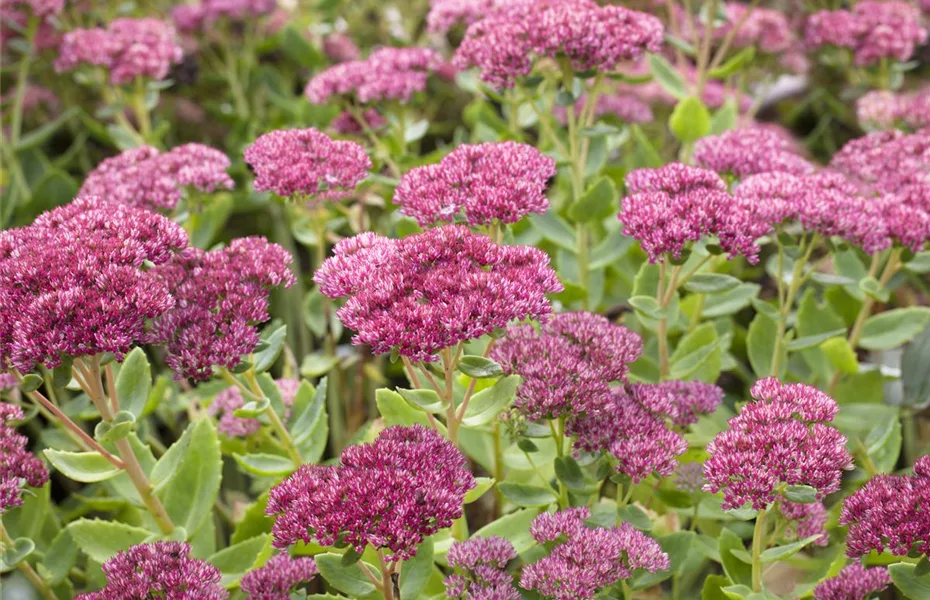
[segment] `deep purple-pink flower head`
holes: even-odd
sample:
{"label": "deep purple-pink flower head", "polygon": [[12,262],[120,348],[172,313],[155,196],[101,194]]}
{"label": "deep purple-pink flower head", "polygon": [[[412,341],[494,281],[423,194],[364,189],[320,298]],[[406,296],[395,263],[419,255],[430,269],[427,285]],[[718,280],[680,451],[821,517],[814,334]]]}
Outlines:
{"label": "deep purple-pink flower head", "polygon": [[7,510],[21,505],[24,486],[36,488],[44,486],[49,477],[48,471],[43,463],[26,449],[28,438],[16,432],[11,422],[22,419],[24,415],[18,406],[0,402],[0,515]]}
{"label": "deep purple-pink flower head", "polygon": [[814,600],[866,600],[891,585],[892,581],[887,567],[877,567],[867,568],[857,561],[846,566],[835,576],[824,581],[815,587],[813,594]]}
{"label": "deep purple-pink flower head", "polygon": [[446,598],[458,600],[519,600],[521,596],[514,585],[513,576],[505,570],[509,562],[516,559],[517,555],[511,543],[504,539],[496,537],[474,537],[466,541],[453,543],[446,557],[449,565],[456,572],[444,579]]}
{"label": "deep purple-pink flower head", "polygon": [[242,578],[239,586],[242,591],[248,594],[247,598],[251,600],[288,600],[295,589],[300,584],[308,582],[319,573],[314,558],[310,557],[292,557],[286,552],[280,552],[274,556],[263,566],[248,572]]}

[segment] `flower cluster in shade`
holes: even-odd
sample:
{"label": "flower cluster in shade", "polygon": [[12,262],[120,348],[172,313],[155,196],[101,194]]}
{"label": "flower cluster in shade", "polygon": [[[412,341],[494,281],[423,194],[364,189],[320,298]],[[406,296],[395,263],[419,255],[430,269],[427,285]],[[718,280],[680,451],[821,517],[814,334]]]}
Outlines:
{"label": "flower cluster in shade", "polygon": [[545,213],[549,205],[545,192],[548,180],[556,174],[555,161],[530,145],[511,141],[460,145],[437,163],[415,168],[405,173],[395,191],[394,202],[400,206],[402,213],[415,219],[421,226],[452,222],[462,215],[467,223],[474,226],[490,224],[495,221],[508,224],[517,222],[530,213]]}
{"label": "flower cluster in shade", "polygon": [[6,10],[16,10],[26,8],[36,17],[47,17],[54,16],[60,13],[64,9],[65,0],[4,0],[1,7]]}
{"label": "flower cluster in shade", "polygon": [[724,509],[736,509],[749,502],[757,510],[765,509],[780,498],[779,489],[786,485],[806,485],[815,488],[818,499],[838,490],[843,470],[851,467],[852,457],[846,449],[846,438],[829,424],[840,409],[831,397],[813,387],[802,384],[784,384],[773,377],[756,381],[751,391],[754,400],[743,406],[738,415],[728,421],[728,428],[716,436],[708,446],[709,458],[704,462],[705,491],[715,493],[724,491]]}
{"label": "flower cluster in shade", "polygon": [[415,361],[433,361],[437,352],[462,342],[480,337],[517,320],[545,318],[552,309],[546,294],[562,291],[562,287],[544,252],[534,247],[497,245],[489,237],[474,233],[464,226],[446,225],[400,239],[391,239],[369,232],[339,242],[314,277],[323,294],[331,298],[348,298],[337,314],[345,326],[355,331],[354,344],[369,344],[374,353],[387,353],[395,349],[400,355]]}
{"label": "flower cluster in shade", "polygon": [[427,17],[427,27],[430,32],[443,34],[449,32],[454,26],[461,25],[468,26],[480,20],[498,6],[506,2],[501,0],[430,0],[430,7]]}
{"label": "flower cluster in shade", "polygon": [[372,164],[363,147],[353,141],[335,140],[314,128],[271,131],[260,136],[244,150],[244,158],[255,174],[254,186],[257,191],[271,191],[280,196],[322,200],[343,198],[352,195],[360,181],[365,178]]}
{"label": "flower cluster in shade", "polygon": [[201,0],[200,2],[189,4],[179,4],[172,9],[171,16],[178,30],[184,32],[207,31],[216,26],[219,21],[226,20],[237,22],[243,22],[269,15],[277,9],[277,0]]}
{"label": "flower cluster in shade", "polygon": [[828,518],[827,510],[823,502],[797,503],[782,499],[777,504],[778,510],[786,522],[782,535],[789,541],[798,541],[815,535],[819,537],[813,543],[819,546],[827,546],[829,542],[829,535],[825,529]]}
{"label": "flower cluster in shade", "polygon": [[261,237],[236,238],[226,247],[210,251],[191,247],[173,257],[170,261],[152,270],[176,301],[175,307],[160,315],[152,323],[149,341],[166,345],[166,362],[179,378],[206,379],[212,375],[214,366],[232,368],[239,364],[243,355],[250,354],[260,341],[256,325],[269,320],[269,290],[279,286],[290,287],[295,279],[290,267],[292,257],[284,248]]}
{"label": "flower cluster in shade", "polygon": [[523,382],[516,394],[515,407],[530,420],[553,419],[580,415],[601,404],[610,394],[610,383],[624,381],[630,365],[642,354],[642,341],[638,334],[622,326],[616,325],[603,316],[587,312],[558,313],[538,327],[529,324],[511,326],[493,348],[490,356],[501,365],[505,373],[521,375]]}
{"label": "flower cluster in shade", "polygon": [[130,83],[139,78],[158,80],[166,78],[173,64],[182,62],[183,52],[177,41],[176,33],[172,26],[159,19],[151,18],[134,19],[122,18],[110,22],[106,28],[75,29],[64,35],[55,64],[56,72],[71,71],[81,65],[87,65],[101,67],[108,71],[110,84],[118,85]]}
{"label": "flower cluster in shade", "polygon": [[474,537],[466,541],[454,543],[449,550],[447,557],[448,565],[456,571],[444,579],[446,597],[455,600],[520,600],[521,597],[514,584],[513,576],[505,570],[508,563],[516,559],[517,555],[513,546],[509,540],[493,537]]}
{"label": "flower cluster in shade", "polygon": [[24,34],[28,31],[28,24],[31,15],[39,20],[32,41],[33,50],[40,51],[57,48],[61,40],[61,35],[56,24],[58,15],[64,7],[64,0],[4,0],[0,5],[0,48],[7,52],[11,50],[9,43],[14,40],[26,42]]}
{"label": "flower cluster in shade", "polygon": [[383,430],[373,443],[347,447],[342,453],[340,463],[334,466],[305,465],[271,490],[266,513],[275,516],[273,531],[275,546],[283,548],[301,541],[314,541],[326,547],[343,542],[362,552],[368,543],[374,548],[387,550],[387,560],[406,560],[415,555],[423,538],[451,525],[462,514],[463,495],[476,484],[465,457],[447,440],[434,431],[419,425],[409,427],[397,426]]}
{"label": "flower cluster in shade", "polygon": [[374,51],[365,60],[355,60],[339,63],[314,76],[307,84],[304,94],[312,104],[325,104],[334,96],[353,98],[359,103],[366,104],[382,101],[395,101],[405,104],[410,102],[414,94],[425,91],[430,73],[436,73],[444,63],[442,56],[434,50],[414,47],[408,48],[385,47]]}
{"label": "flower cluster in shade", "polygon": [[808,47],[815,48],[830,46],[847,49],[852,52],[856,66],[870,66],[878,63],[883,59],[909,60],[917,47],[927,40],[927,31],[921,24],[920,10],[911,3],[895,0],[883,1],[866,0],[856,3],[851,10],[820,10],[808,18],[805,34],[805,41]]}
{"label": "flower cluster in shade", "polygon": [[598,591],[630,578],[634,570],[643,569],[652,573],[670,568],[669,558],[657,542],[627,523],[611,528],[588,528],[583,521],[591,515],[587,508],[570,508],[557,513],[543,513],[534,519],[529,530],[538,543],[552,548],[547,556],[523,568],[519,585],[528,590],[534,590],[542,597],[555,600],[588,600],[594,598]]}
{"label": "flower cluster in shade", "polygon": [[111,201],[153,210],[174,210],[187,188],[209,193],[219,189],[232,189],[235,184],[227,172],[231,162],[223,152],[201,144],[188,143],[162,153],[150,146],[143,146],[127,150],[116,156],[103,160],[86,178],[80,191],[80,195],[96,195]]}
{"label": "flower cluster in shade", "polygon": [[360,55],[360,50],[353,40],[347,34],[340,32],[333,32],[323,38],[321,44],[324,54],[332,61],[336,63],[347,62],[357,60]]}
{"label": "flower cluster in shade", "polygon": [[296,587],[313,579],[319,573],[315,560],[311,557],[292,557],[286,552],[281,552],[272,557],[264,566],[250,571],[243,576],[239,585],[240,589],[247,594],[246,598],[253,600],[289,600]]}
{"label": "flower cluster in shade", "polygon": [[927,509],[930,504],[930,456],[924,456],[914,465],[914,475],[876,475],[844,501],[839,522],[849,527],[846,542],[849,557],[863,556],[873,550],[877,552],[887,551],[898,556],[905,556],[913,549],[922,554],[930,554],[930,513]]}
{"label": "flower cluster in shade", "polygon": [[[599,94],[595,101],[592,113],[595,118],[610,116],[626,123],[646,123],[653,120],[653,113],[649,104],[637,94],[623,91]],[[566,124],[568,119],[567,108],[556,105],[553,109],[554,115],[562,124]],[[582,95],[575,103],[573,108],[576,118],[580,117],[587,101],[587,95]]]}
{"label": "flower cluster in shade", "polygon": [[628,194],[622,201],[622,209],[618,216],[626,234],[637,239],[651,262],[665,261],[667,257],[680,258],[687,244],[714,235],[723,249],[731,256],[744,255],[749,262],[757,263],[759,247],[755,241],[769,230],[767,225],[759,220],[751,210],[734,200],[722,178],[715,171],[676,163],[671,163],[656,169],[645,168],[632,171],[625,177]]}
{"label": "flower cluster in shade", "polygon": [[815,587],[813,594],[814,600],[866,600],[889,586],[892,582],[890,575],[886,567],[875,567],[867,568],[857,561],[846,566],[835,576],[824,581]]}
{"label": "flower cluster in shade", "polygon": [[382,129],[387,126],[387,122],[375,108],[369,108],[358,117],[349,111],[345,111],[339,114],[330,124],[330,128],[335,132],[344,135],[350,135],[359,136],[365,133],[366,129],[373,132]]}
{"label": "flower cluster in shade", "polygon": [[[218,393],[208,408],[209,414],[219,417],[217,430],[228,437],[245,437],[254,433],[261,427],[261,423],[255,418],[248,418],[238,417],[233,413],[245,404],[242,394],[238,387],[233,386]],[[285,421],[288,417],[289,410],[293,403],[301,381],[293,379],[279,379],[275,381],[280,392],[282,401],[286,410]]]}
{"label": "flower cluster in shade", "polygon": [[614,5],[600,6],[592,0],[548,0],[543,2],[518,0],[504,3],[488,13],[486,17],[470,25],[453,59],[453,63],[460,71],[474,66],[479,68],[482,80],[496,87],[512,87],[518,78],[530,75],[536,58],[567,59],[575,71],[612,71],[622,63],[637,59],[647,51],[656,52],[661,48],[663,41],[663,26],[660,20],[651,15]]}
{"label": "flower cluster in shade", "polygon": [[[714,37],[723,38],[729,35],[733,35],[732,44],[735,48],[754,46],[760,51],[767,54],[781,54],[791,49],[795,42],[795,35],[791,25],[785,13],[774,9],[756,6],[750,8],[744,4],[736,2],[728,2],[724,8],[727,18],[726,23],[714,29]],[[733,28],[740,24],[735,34],[730,34]]]}
{"label": "flower cluster in shade", "polygon": [[870,130],[879,130],[895,128],[919,129],[930,126],[930,88],[925,87],[911,92],[895,92],[887,90],[871,90],[856,101],[856,113],[860,125]]}
{"label": "flower cluster in shade", "polygon": [[175,300],[167,286],[146,264],[160,265],[170,261],[177,251],[187,246],[187,235],[177,224],[160,215],[131,206],[110,203],[96,197],[81,197],[66,205],[42,214],[30,226],[0,232],[0,369],[30,372],[38,362],[50,368],[60,365],[63,355],[75,357],[110,352],[122,357],[134,343],[148,340],[147,323],[175,306]]}
{"label": "flower cluster in shade", "polygon": [[723,400],[723,390],[715,385],[697,381],[671,380],[653,384],[638,383],[631,386],[632,394],[639,403],[652,412],[664,416],[675,426],[682,428],[696,423],[700,416],[713,413]]}
{"label": "flower cluster in shade", "polygon": [[[53,112],[59,107],[60,101],[56,94],[45,87],[27,82],[24,87],[22,103],[22,110],[23,114],[28,114],[40,108],[44,108],[46,111]],[[16,89],[8,91],[0,97],[0,104],[11,105],[15,102]]]}
{"label": "flower cluster in shade", "polygon": [[117,554],[102,564],[102,569],[107,579],[107,585],[103,589],[78,595],[76,600],[126,600],[142,598],[161,598],[165,600],[183,600],[195,598],[199,600],[225,600],[230,596],[220,583],[221,575],[217,568],[203,560],[190,557],[190,544],[179,542],[159,541],[137,545]]}
{"label": "flower cluster in shade", "polygon": [[24,415],[20,407],[10,404],[0,403],[0,514],[7,510],[22,505],[23,486],[27,486],[36,488],[41,487],[48,481],[49,475],[45,465],[25,448],[29,438],[16,432],[11,422],[22,419]]}
{"label": "flower cluster in shade", "polygon": [[727,131],[721,134],[703,137],[695,143],[692,156],[696,165],[716,172],[721,175],[741,179],[751,175],[769,172],[781,172],[799,176],[812,173],[815,166],[796,153],[796,145],[778,132],[762,127],[749,127]]}

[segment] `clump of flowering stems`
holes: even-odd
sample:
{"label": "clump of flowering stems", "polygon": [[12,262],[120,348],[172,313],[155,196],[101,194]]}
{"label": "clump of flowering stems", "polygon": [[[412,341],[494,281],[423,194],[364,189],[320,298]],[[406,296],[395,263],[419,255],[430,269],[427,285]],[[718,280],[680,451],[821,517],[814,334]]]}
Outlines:
{"label": "clump of flowering stems", "polygon": [[846,566],[835,576],[824,581],[815,587],[813,594],[814,600],[865,600],[888,587],[892,582],[890,575],[886,567],[876,567],[866,568],[859,562],[853,562]]}
{"label": "clump of flowering stems", "polygon": [[455,600],[484,599],[491,600],[519,600],[521,596],[514,585],[513,576],[505,570],[508,563],[517,559],[517,554],[509,540],[493,537],[474,537],[468,540],[454,543],[448,552],[447,559],[450,568],[456,569],[455,573],[445,578],[444,583],[446,597]]}
{"label": "clump of flowering stems", "polygon": [[707,448],[710,457],[704,463],[705,491],[724,494],[723,509],[736,509],[749,502],[758,511],[752,545],[752,579],[754,591],[761,591],[761,553],[767,546],[766,516],[773,503],[785,499],[784,493],[791,486],[807,486],[813,489],[818,500],[839,489],[842,471],[851,467],[852,458],[846,449],[846,438],[829,424],[840,409],[835,401],[815,388],[802,384],[784,384],[774,378],[758,380],[752,389],[753,401],[745,405],[737,416],[728,421],[728,429],[717,435]]}
{"label": "clump of flowering stems", "polygon": [[419,425],[409,427],[397,426],[385,429],[372,444],[350,446],[343,450],[339,464],[335,466],[305,465],[270,491],[266,514],[276,517],[272,530],[275,546],[285,548],[301,541],[308,543],[312,540],[324,546],[347,544],[359,555],[369,545],[378,553],[381,573],[373,574],[366,563],[360,563],[361,569],[387,600],[394,600],[392,577],[401,563],[416,555],[418,546],[425,537],[450,526],[462,516],[464,494],[476,485],[464,456],[447,440],[434,431]]}
{"label": "clump of flowering stems", "polygon": [[[354,344],[367,344],[374,354],[392,353],[400,357],[415,388],[435,390],[446,407],[446,425],[450,439],[456,442],[460,423],[474,391],[475,381],[471,383],[460,405],[455,406],[455,375],[466,343],[492,333],[515,320],[546,318],[552,309],[546,295],[562,289],[545,253],[533,247],[497,245],[487,236],[474,233],[464,226],[446,225],[400,239],[389,239],[373,233],[364,233],[339,242],[314,277],[322,293],[331,299],[348,298],[336,314],[346,326],[356,332],[352,339]],[[437,381],[427,363],[438,363],[443,376]],[[493,349],[493,338],[486,347],[485,355]]]}
{"label": "clump of flowering stems", "polygon": [[273,557],[263,566],[246,573],[240,581],[240,589],[248,594],[248,598],[252,600],[279,600],[290,597],[290,595],[300,584],[308,582],[319,573],[315,561],[312,557],[292,557],[286,552],[280,552]]}

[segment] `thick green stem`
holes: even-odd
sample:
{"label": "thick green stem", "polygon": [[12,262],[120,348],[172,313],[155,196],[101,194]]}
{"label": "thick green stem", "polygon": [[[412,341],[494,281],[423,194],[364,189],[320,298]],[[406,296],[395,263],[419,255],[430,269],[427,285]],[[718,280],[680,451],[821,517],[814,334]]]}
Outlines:
{"label": "thick green stem", "polygon": [[766,545],[765,541],[766,533],[765,527],[766,511],[761,509],[757,516],[753,534],[752,545],[752,588],[754,592],[758,592],[762,591],[762,566],[761,555],[764,550]]}
{"label": "thick green stem", "polygon": [[29,46],[29,50],[23,56],[18,67],[11,121],[11,138],[14,148],[19,143],[22,130],[22,118],[29,72],[35,53],[34,39],[39,25],[39,19],[31,14],[28,18],[25,40]]}
{"label": "thick green stem", "polygon": [[902,440],[903,438],[902,450],[905,461],[907,465],[913,465],[916,460],[919,456],[919,447],[918,430],[914,408],[906,407],[901,409]]}
{"label": "thick green stem", "polygon": [[147,143],[153,143],[152,134],[153,130],[148,108],[146,104],[146,92],[143,77],[137,77],[134,84],[134,89],[132,99],[132,105],[139,127],[140,133]]}
{"label": "thick green stem", "polygon": [[783,250],[780,242],[778,243],[779,253],[779,271],[777,275],[779,290],[779,319],[777,325],[776,336],[771,366],[769,376],[777,377],[781,369],[782,358],[784,354],[784,343],[787,327],[787,323],[794,301],[801,286],[804,281],[803,273],[804,267],[808,262],[816,245],[817,237],[812,237],[806,250],[802,242],[802,257],[795,262],[792,274],[792,278],[788,286],[787,290],[783,290]]}
{"label": "thick green stem", "polygon": [[[302,466],[304,462],[299,450],[294,442],[292,437],[280,417],[275,411],[273,406],[269,405],[265,410],[264,414],[266,415],[280,443],[296,468]],[[253,368],[250,368],[245,375],[253,396],[262,399],[265,395],[260,386]],[[223,371],[233,379],[236,379],[229,374]]]}
{"label": "thick green stem", "polygon": [[[561,458],[567,454],[564,447],[566,417],[560,417],[557,422],[550,420],[549,424],[556,447],[557,456]],[[568,508],[570,504],[569,499],[567,486],[558,478],[559,496],[558,500],[560,509]]]}

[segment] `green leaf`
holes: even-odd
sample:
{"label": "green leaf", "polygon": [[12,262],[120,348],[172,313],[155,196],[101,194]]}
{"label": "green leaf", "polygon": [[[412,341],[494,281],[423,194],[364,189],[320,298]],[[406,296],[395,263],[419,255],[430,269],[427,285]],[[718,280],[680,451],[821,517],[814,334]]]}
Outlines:
{"label": "green leaf", "polygon": [[678,101],[670,116],[668,124],[669,128],[676,138],[685,143],[693,142],[708,134],[711,129],[711,119],[709,111],[700,99],[694,96],[688,96]]}
{"label": "green leaf", "polygon": [[435,414],[445,411],[445,404],[436,391],[428,389],[406,389],[398,388],[396,391],[412,406],[416,409]]}
{"label": "green leaf", "polygon": [[101,563],[112,557],[117,553],[144,542],[154,535],[151,531],[116,521],[109,521],[85,519],[79,519],[68,524],[67,529],[78,548],[93,560]]}
{"label": "green leaf", "polygon": [[740,285],[740,280],[729,275],[713,273],[699,273],[692,276],[684,285],[685,289],[694,293],[718,293],[730,290]]}
{"label": "green leaf", "polygon": [[497,487],[502,496],[517,506],[526,507],[546,506],[551,504],[557,500],[556,496],[550,488],[523,483],[507,482],[500,482]]}
{"label": "green leaf", "polygon": [[788,485],[784,494],[785,498],[792,502],[806,504],[812,503],[817,501],[817,489],[808,485]]}
{"label": "green leaf", "polygon": [[233,458],[242,469],[249,473],[262,476],[281,476],[291,474],[295,469],[293,462],[286,457],[264,453],[252,453],[243,455],[237,453],[233,453]]}
{"label": "green leaf", "polygon": [[49,582],[53,585],[57,585],[68,578],[71,570],[76,564],[78,558],[79,550],[68,529],[63,527],[57,534],[50,545],[42,562],[49,575]]}
{"label": "green leaf", "polygon": [[[423,411],[415,409],[397,392],[383,388],[375,391],[376,404],[386,426],[402,425],[409,426],[416,424],[432,427],[426,415]],[[445,431],[444,427],[440,424],[440,430]]]}
{"label": "green leaf", "polygon": [[[348,566],[342,564],[342,555],[337,553],[325,553],[316,556],[315,561],[322,577],[335,588],[353,597],[360,598],[370,595],[376,591],[375,587],[362,571],[361,561]],[[373,572],[380,572],[376,567],[369,565]]]}
{"label": "green leaf", "polygon": [[141,417],[146,406],[151,389],[152,381],[150,364],[142,348],[136,347],[126,356],[121,365],[116,380],[116,389],[121,408],[130,412],[137,417]]}
{"label": "green leaf", "polygon": [[754,46],[748,46],[733,55],[717,68],[713,69],[708,72],[709,77],[716,79],[725,79],[741,71],[751,64],[755,56],[756,51]]}
{"label": "green leaf", "polygon": [[536,544],[529,531],[530,524],[539,513],[538,509],[524,508],[503,516],[483,527],[474,533],[472,537],[499,537],[509,540],[513,545],[518,555]]}
{"label": "green leaf", "polygon": [[930,250],[927,251],[919,252],[909,261],[904,264],[904,268],[913,273],[922,274],[930,273]]}
{"label": "green leaf", "polygon": [[634,527],[642,531],[649,531],[654,527],[651,519],[645,511],[634,504],[629,504],[616,511],[616,515],[620,522],[630,523]]}
{"label": "green leaf", "polygon": [[728,98],[724,103],[713,115],[711,121],[711,134],[719,135],[724,132],[735,128],[737,123],[738,109],[735,99],[731,98]]}
{"label": "green leaf", "polygon": [[288,27],[279,33],[279,47],[286,56],[299,64],[304,68],[317,68],[322,65],[326,64],[326,60],[314,46],[309,43],[304,35],[295,27]]}
{"label": "green leaf", "polygon": [[535,228],[548,240],[563,248],[572,252],[576,251],[576,241],[575,234],[570,225],[553,212],[550,211],[544,214],[532,214],[529,218],[531,225]]}
{"label": "green leaf", "polygon": [[90,483],[104,481],[111,478],[120,473],[120,469],[115,466],[100,454],[96,452],[68,452],[51,449],[47,449],[42,452],[57,470],[70,479],[81,482]]}
{"label": "green leaf", "polygon": [[503,373],[501,366],[493,360],[481,356],[471,355],[463,355],[460,359],[457,369],[466,375],[475,379],[482,379],[496,377]]}
{"label": "green leaf", "polygon": [[629,304],[638,312],[652,319],[661,319],[668,317],[668,311],[660,307],[658,300],[652,296],[642,295],[635,295],[628,299]]}
{"label": "green leaf", "polygon": [[686,379],[693,375],[704,366],[710,366],[713,374],[709,379],[715,380],[720,369],[721,353],[718,341],[718,335],[713,323],[707,322],[696,328],[682,339],[670,358],[670,368],[669,377],[673,379]]}
{"label": "green leaf", "polygon": [[898,347],[910,341],[920,333],[930,322],[930,307],[910,307],[895,309],[874,315],[866,320],[863,326],[859,346],[871,350],[885,350]]}
{"label": "green leaf", "polygon": [[662,88],[677,99],[685,98],[688,94],[687,84],[675,67],[659,54],[649,54],[648,60],[650,66],[650,70],[656,81]]}
{"label": "green leaf", "polygon": [[253,358],[254,368],[256,373],[261,373],[269,369],[277,359],[281,352],[286,336],[287,325],[282,325],[263,338],[267,345],[260,351],[253,353]]}
{"label": "green leaf", "polygon": [[634,243],[634,239],[623,235],[622,229],[615,229],[602,241],[593,248],[590,255],[589,270],[593,271],[601,269],[610,265],[618,261],[627,253]]}
{"label": "green leaf", "polygon": [[425,119],[421,119],[407,126],[404,132],[404,142],[411,143],[421,139],[425,136],[429,128],[429,121]]}
{"label": "green leaf", "polygon": [[569,207],[568,216],[574,221],[580,223],[597,221],[602,220],[616,211],[616,200],[618,193],[615,184],[610,178],[602,176],[595,181],[584,193],[580,199]]}
{"label": "green leaf", "polygon": [[266,397],[258,401],[252,400],[249,401],[233,411],[234,416],[241,418],[255,418],[265,413],[267,409],[271,406],[270,400]]}
{"label": "green leaf", "polygon": [[66,123],[80,113],[80,109],[76,107],[72,106],[60,114],[58,117],[31,131],[21,137],[15,148],[17,154],[38,146],[47,140]]}
{"label": "green leaf", "polygon": [[267,534],[262,534],[229,546],[210,556],[207,561],[218,569],[222,575],[221,586],[229,587],[237,582],[245,573],[254,568],[262,552],[270,542],[271,536]]}
{"label": "green leaf", "polygon": [[42,377],[36,374],[31,373],[24,376],[19,384],[19,388],[22,392],[27,394],[36,391],[43,385],[44,381]]}
{"label": "green leaf", "polygon": [[758,312],[749,327],[746,340],[747,352],[750,363],[757,377],[767,377],[771,375],[780,376],[787,364],[784,359],[785,347],[779,348],[778,352],[783,356],[779,356],[780,366],[779,373],[774,374],[771,372],[776,353],[776,340],[778,328],[778,324],[765,314]]}
{"label": "green leaf", "polygon": [[181,444],[185,454],[172,473],[162,484],[158,493],[170,518],[176,526],[184,527],[189,532],[196,531],[204,519],[211,517],[222,477],[222,463],[219,440],[215,429],[210,419],[201,419],[190,424],[175,444]]}
{"label": "green leaf", "polygon": [[705,302],[705,307],[703,311],[703,317],[710,318],[729,315],[734,313],[749,305],[753,299],[757,297],[761,288],[760,284],[750,283],[743,283],[738,286],[728,291],[715,294],[709,294]]}
{"label": "green leaf", "polygon": [[670,569],[651,573],[646,573],[634,579],[634,589],[643,589],[655,586],[673,576],[681,573],[686,562],[695,534],[691,531],[680,531],[663,536],[658,540],[663,550],[669,555]]}
{"label": "green leaf", "polygon": [[902,563],[889,565],[888,569],[894,584],[906,597],[918,600],[930,598],[930,574],[917,575],[916,570],[917,565]]}
{"label": "green leaf", "polygon": [[751,566],[745,563],[734,555],[732,551],[741,551],[745,552],[745,548],[741,539],[731,529],[723,528],[718,539],[718,547],[723,567],[726,574],[729,579],[736,584],[751,585],[752,581],[752,575]]}
{"label": "green leaf", "polygon": [[843,373],[852,374],[856,373],[859,367],[857,355],[845,337],[833,337],[821,343],[820,348],[832,366],[837,370]]}
{"label": "green leaf", "polygon": [[874,276],[869,275],[858,282],[859,288],[868,295],[881,302],[887,302],[890,297],[890,290],[882,285]]}
{"label": "green leaf", "polygon": [[486,493],[495,483],[495,479],[488,477],[475,477],[476,486],[467,492],[463,500],[463,504],[469,504],[476,501]]}
{"label": "green leaf", "polygon": [[328,417],[326,409],[326,402],[328,391],[328,379],[322,378],[315,389],[308,382],[302,382],[292,408],[292,415],[289,430],[305,461],[313,463],[319,461],[325,451],[329,429]]}
{"label": "green leaf", "polygon": [[846,328],[841,328],[828,331],[823,333],[796,338],[787,344],[788,351],[799,351],[814,348],[819,346],[825,341],[835,337],[844,337],[846,333]]}
{"label": "green leaf", "polygon": [[729,598],[721,589],[728,587],[731,583],[728,578],[718,575],[709,575],[704,581],[701,596],[701,600],[728,600]]}
{"label": "green leaf", "polygon": [[95,438],[102,443],[112,443],[124,439],[136,430],[136,419],[134,413],[127,411],[118,411],[111,422],[100,421],[95,428]]}
{"label": "green leaf", "polygon": [[816,534],[793,543],[772,548],[763,551],[760,556],[762,563],[770,563],[789,558],[808,545],[819,539],[822,534]]}
{"label": "green leaf", "polygon": [[428,537],[417,547],[416,555],[403,563],[399,580],[400,598],[420,598],[433,573],[434,553],[433,539]]}
{"label": "green leaf", "polygon": [[510,375],[499,380],[492,387],[473,394],[462,420],[462,425],[466,427],[477,427],[491,422],[505,408],[511,404],[522,379],[517,375]]}
{"label": "green leaf", "polygon": [[17,538],[11,546],[5,547],[0,555],[0,571],[5,572],[11,570],[28,557],[35,549],[35,544],[30,538]]}
{"label": "green leaf", "polygon": [[901,377],[903,392],[903,404],[920,411],[930,405],[930,369],[925,368],[930,364],[930,327],[926,327],[905,349],[901,361]]}

